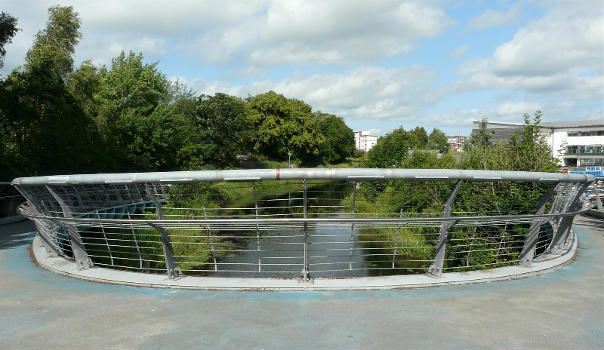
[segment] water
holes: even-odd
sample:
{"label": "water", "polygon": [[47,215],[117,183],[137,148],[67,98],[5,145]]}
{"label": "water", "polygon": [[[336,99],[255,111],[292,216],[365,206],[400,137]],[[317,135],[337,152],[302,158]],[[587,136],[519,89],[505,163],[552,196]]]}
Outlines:
{"label": "water", "polygon": [[311,277],[355,277],[368,276],[369,272],[366,268],[366,262],[362,254],[363,250],[361,245],[355,238],[358,232],[351,224],[318,223],[306,229],[302,227],[281,229],[276,231],[262,232],[259,241],[255,235],[241,241],[240,245],[243,249],[235,255],[221,259],[219,267],[240,272],[223,272],[219,271],[213,275],[219,276],[256,277],[281,277],[288,278],[301,276],[304,262],[304,244],[305,238],[307,243],[307,257]]}
{"label": "water", "polygon": [[[360,277],[369,275],[361,244],[355,239],[359,232],[352,224],[334,223],[318,223],[306,225],[300,224],[295,227],[276,227],[266,230],[247,232],[249,238],[241,239],[234,242],[241,250],[236,254],[219,259],[219,270],[212,275],[235,277],[265,277],[288,278],[301,277],[305,259],[307,259],[311,277]],[[354,184],[342,182],[309,185],[308,194],[309,217],[351,217],[351,208],[341,208],[341,200],[352,192]],[[292,207],[304,204],[298,199],[271,202],[271,206],[277,206],[281,208],[263,209],[261,214],[282,214]],[[301,196],[290,192],[280,198],[296,198]],[[227,269],[235,272],[219,271]]]}

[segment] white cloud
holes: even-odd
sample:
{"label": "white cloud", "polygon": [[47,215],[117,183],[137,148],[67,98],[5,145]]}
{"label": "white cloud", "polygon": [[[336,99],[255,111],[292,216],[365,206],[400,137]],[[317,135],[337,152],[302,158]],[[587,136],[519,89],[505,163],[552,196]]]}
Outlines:
{"label": "white cloud", "polygon": [[493,112],[493,115],[499,118],[502,118],[506,120],[510,119],[518,120],[525,112],[530,114],[538,110],[542,110],[542,106],[540,103],[521,101],[508,101],[496,107]]}
{"label": "white cloud", "polygon": [[462,90],[485,89],[507,89],[524,90],[536,96],[568,95],[578,99],[604,98],[604,8],[600,3],[574,2],[572,3],[559,3],[542,18],[528,24],[517,32],[513,39],[497,47],[492,56],[486,59],[476,59],[466,62],[460,69],[460,73],[465,76],[465,80],[457,86]]}
{"label": "white cloud", "polygon": [[[376,2],[356,1],[308,1],[234,0],[225,2],[216,0],[184,0],[176,2],[169,0],[146,1],[140,0],[109,0],[101,2],[91,1],[59,0],[60,5],[72,5],[81,18],[83,38],[77,50],[79,59],[93,58],[96,62],[106,62],[122,49],[141,50],[145,56],[160,56],[168,51],[181,52],[196,57],[199,63],[228,64],[247,62],[261,66],[284,63],[305,64],[313,63],[337,65],[369,62],[408,52],[412,49],[414,40],[420,38],[433,38],[453,23],[443,10],[432,4],[421,1],[398,1],[388,0]],[[25,32],[15,38],[18,42],[13,50],[19,52],[6,58],[11,70],[30,46],[33,34],[44,26],[46,19],[46,10],[51,4],[42,1],[26,2],[11,1],[6,10],[20,19]]]}
{"label": "white cloud", "polygon": [[103,32],[112,31],[126,33],[135,33],[153,36],[168,36],[196,34],[216,28],[227,28],[250,17],[263,10],[265,6],[265,0],[232,0],[228,1],[208,0],[181,0],[176,2],[169,0],[156,0],[152,2],[141,0],[134,0],[124,1],[120,0],[90,1],[73,1],[60,0],[61,5],[73,5],[75,10],[80,14],[86,29]]}
{"label": "white cloud", "polygon": [[462,57],[465,56],[469,48],[469,46],[468,44],[464,44],[464,45],[458,47],[452,50],[448,53],[448,55],[450,58],[457,59]]}
{"label": "white cloud", "polygon": [[520,15],[520,7],[517,3],[516,5],[512,6],[505,12],[501,11],[496,11],[492,9],[488,9],[483,12],[469,21],[468,27],[472,29],[481,29],[516,23],[519,19]]}
{"label": "white cloud", "polygon": [[252,96],[272,90],[291,98],[300,99],[310,104],[314,109],[350,118],[405,120],[412,120],[417,117],[420,110],[436,102],[440,93],[433,88],[433,82],[436,77],[435,71],[430,68],[417,66],[402,68],[361,67],[342,74],[331,73],[325,74],[317,74],[307,77],[294,75],[280,82],[274,82],[269,80],[257,81],[249,85],[232,86],[223,81],[208,82],[198,79],[185,82],[199,93],[213,94],[217,92],[223,92],[242,97]]}
{"label": "white cloud", "polygon": [[383,130],[378,128],[369,128],[371,129],[367,130],[369,135],[378,136],[383,136],[385,134]]}
{"label": "white cloud", "polygon": [[413,40],[419,38],[430,38],[436,36],[453,23],[443,11],[425,2],[417,2],[381,1],[377,2],[355,1],[278,1],[271,3],[267,11],[266,22],[259,34],[260,39],[249,57],[254,64],[299,63],[342,64],[367,62],[409,52],[413,47]]}
{"label": "white cloud", "polygon": [[484,117],[491,121],[519,123],[523,123],[523,115],[527,113],[532,116],[538,109],[543,112],[543,122],[547,121],[580,120],[590,120],[601,119],[604,112],[601,108],[594,110],[577,108],[576,103],[571,101],[553,102],[519,101],[509,100],[492,107],[484,108],[459,108],[445,112],[429,114],[422,118],[422,122],[433,124],[439,127],[451,129],[453,127],[457,127],[461,129],[471,129],[473,120],[480,120]]}

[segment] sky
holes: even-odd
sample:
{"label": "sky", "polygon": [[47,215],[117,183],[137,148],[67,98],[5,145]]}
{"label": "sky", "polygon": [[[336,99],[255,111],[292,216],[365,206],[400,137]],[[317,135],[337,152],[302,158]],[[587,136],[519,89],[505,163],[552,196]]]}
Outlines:
{"label": "sky", "polygon": [[419,126],[442,129],[448,135],[468,135],[474,121],[486,116],[490,121],[523,122],[523,114],[542,110],[544,121],[604,120],[604,0],[544,1],[530,0],[518,2],[494,0],[459,1],[431,0],[405,1],[327,0],[307,1],[291,0],[153,1],[131,0],[77,1],[3,0],[0,10],[17,18],[20,31],[6,48],[7,52],[0,75],[5,75],[22,64],[36,32],[45,28],[48,8],[53,5],[72,6],[80,15],[82,37],[75,54],[76,66],[86,59],[98,65],[108,65],[123,50],[143,53],[146,62],[157,62],[158,69],[170,79],[182,81],[197,94],[226,93],[241,97],[253,96],[271,90],[310,104],[314,110],[341,116],[353,130],[367,130],[378,137],[402,125],[407,130]]}

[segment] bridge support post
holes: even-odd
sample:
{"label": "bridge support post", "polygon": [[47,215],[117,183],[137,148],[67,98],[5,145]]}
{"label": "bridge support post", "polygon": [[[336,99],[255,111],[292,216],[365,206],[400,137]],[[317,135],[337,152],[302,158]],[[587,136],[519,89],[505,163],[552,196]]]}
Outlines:
{"label": "bridge support post", "polygon": [[[207,234],[210,244],[211,253],[213,261],[213,265],[214,271],[218,271],[217,261],[216,257],[214,244],[213,240],[212,235],[210,224],[206,224],[207,230]],[[202,208],[205,220],[208,220],[207,210],[206,209],[205,204],[202,204]]]}
{"label": "bridge support post", "polygon": [[[48,233],[51,230],[47,227],[50,223],[48,220],[32,219],[37,229],[41,244],[45,248],[48,257],[56,257],[63,252],[61,250],[58,246],[56,240],[51,237]],[[37,212],[36,214],[40,215],[45,212],[40,207],[41,202],[39,196],[35,192],[31,191],[26,187],[16,186],[15,187],[31,205],[31,209]]]}
{"label": "bridge support post", "polygon": [[[541,226],[549,219],[534,218],[531,223],[521,252],[519,256],[520,265],[527,267],[531,265],[535,252]],[[557,186],[553,185],[539,200],[536,210],[536,215],[540,215],[544,213],[546,203],[550,200],[555,191]]]}
{"label": "bridge support post", "polygon": [[[458,221],[452,220],[450,221],[444,221],[441,226],[437,243],[435,249],[435,255],[434,260],[427,273],[429,275],[435,277],[441,277],[443,268],[446,249],[446,244],[449,229]],[[447,200],[443,212],[443,217],[450,217],[453,202],[462,183],[462,180],[458,180]]]}
{"label": "bridge support post", "polygon": [[[85,249],[83,241],[75,224],[71,223],[63,223],[62,226],[64,226],[67,231],[76,263],[79,269],[87,269],[93,266],[93,264]],[[52,197],[57,201],[63,212],[63,217],[67,218],[71,218],[73,217],[71,209],[66,204],[60,195],[49,186],[45,184],[45,187]]]}
{"label": "bridge support post", "polygon": [[[305,220],[304,225],[304,232],[303,255],[303,267],[301,272],[301,276],[302,280],[307,281],[311,280],[310,274],[308,256],[308,224]],[[307,179],[303,179],[303,216],[306,220],[308,216],[308,207],[307,184]]]}
{"label": "bridge support post", "polygon": [[48,235],[48,228],[44,226],[48,226],[48,223],[43,221],[39,219],[32,219],[38,232],[40,247],[44,248],[47,254],[47,256],[53,258],[59,256],[58,252],[60,251],[55,241],[51,239]]}
{"label": "bridge support post", "polygon": [[[549,252],[555,253],[562,247],[566,240],[570,231],[574,218],[574,216],[565,216],[561,218],[561,219],[556,232],[548,248]],[[584,184],[580,185],[576,185],[576,193],[571,193],[571,197],[567,203],[564,207],[562,213],[566,213],[570,211],[575,211],[580,209],[580,205],[579,200],[580,196],[584,193],[587,188],[588,184]]]}
{"label": "bridge support post", "polygon": [[[167,272],[170,279],[178,278],[182,273],[174,258],[174,251],[170,239],[168,230],[160,225],[152,223],[148,223],[150,226],[160,232],[162,245],[164,253],[165,260]],[[157,215],[160,220],[164,220],[165,216],[162,204],[161,203],[154,190],[152,190],[148,187],[146,187],[147,194],[153,201],[157,211]]]}
{"label": "bridge support post", "polygon": [[[257,221],[256,224],[256,244],[258,259],[258,272],[259,272],[263,271],[262,270],[261,247],[259,225]],[[256,221],[257,220],[259,219],[259,210],[258,201],[255,183],[252,183],[253,194],[254,198],[255,214]],[[213,247],[212,250],[213,252]]]}
{"label": "bridge support post", "polygon": [[[349,242],[350,240],[349,247],[349,270],[352,270],[352,261],[354,245],[354,231],[355,223],[353,222],[351,226],[350,235]],[[356,199],[358,182],[356,180],[353,185],[353,193],[352,206],[351,215],[353,219],[355,218],[356,208]]]}

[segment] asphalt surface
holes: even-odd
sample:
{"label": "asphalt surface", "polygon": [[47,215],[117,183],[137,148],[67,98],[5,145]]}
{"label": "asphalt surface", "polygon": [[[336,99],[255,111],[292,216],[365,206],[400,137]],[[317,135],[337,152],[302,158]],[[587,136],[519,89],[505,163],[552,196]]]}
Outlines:
{"label": "asphalt surface", "polygon": [[602,349],[604,345],[604,221],[578,217],[574,228],[579,240],[579,252],[576,261],[565,267],[541,276],[518,280],[456,286],[448,286],[407,290],[339,292],[253,292],[172,290],[130,287],[96,283],[66,277],[39,268],[30,260],[29,250],[33,226],[27,222],[0,226],[0,348],[33,348],[37,349],[72,348],[152,349],[159,348],[290,349],[307,348],[510,349]]}

